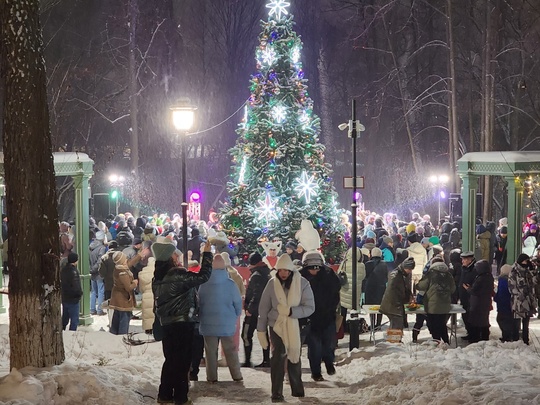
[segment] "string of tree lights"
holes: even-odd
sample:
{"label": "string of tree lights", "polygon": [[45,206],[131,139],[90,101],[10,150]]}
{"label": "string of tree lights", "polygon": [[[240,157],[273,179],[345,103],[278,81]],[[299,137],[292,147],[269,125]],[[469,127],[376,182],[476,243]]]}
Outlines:
{"label": "string of tree lights", "polygon": [[330,263],[338,262],[346,248],[342,235],[345,230],[339,219],[342,211],[338,208],[336,192],[333,185],[331,166],[324,161],[325,147],[318,142],[320,130],[320,119],[313,111],[313,100],[309,97],[307,82],[301,61],[302,40],[293,29],[293,18],[288,11],[289,3],[275,0],[268,4],[269,18],[261,23],[262,29],[256,50],[257,72],[251,78],[250,89],[251,95],[244,109],[244,117],[237,130],[239,137],[231,152],[233,165],[231,179],[227,184],[229,198],[219,212],[224,230],[233,238],[242,236],[248,249],[254,250],[262,239],[268,240],[293,238],[303,219],[310,219],[320,234],[323,242],[322,252]]}
{"label": "string of tree lights", "polygon": [[524,192],[524,207],[532,211],[538,212],[540,208],[540,176],[529,176],[522,181]]}

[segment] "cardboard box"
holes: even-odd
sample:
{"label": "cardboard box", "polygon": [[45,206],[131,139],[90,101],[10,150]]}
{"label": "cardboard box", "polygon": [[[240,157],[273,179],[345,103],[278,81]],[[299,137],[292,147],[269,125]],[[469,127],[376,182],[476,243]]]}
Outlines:
{"label": "cardboard box", "polygon": [[386,332],[386,341],[392,343],[400,343],[402,339],[403,333],[403,331],[399,329],[388,329]]}

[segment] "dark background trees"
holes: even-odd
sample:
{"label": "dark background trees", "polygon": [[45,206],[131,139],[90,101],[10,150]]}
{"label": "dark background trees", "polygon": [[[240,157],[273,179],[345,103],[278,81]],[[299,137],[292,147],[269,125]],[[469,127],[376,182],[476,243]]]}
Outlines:
{"label": "dark background trees", "polygon": [[[366,188],[362,193],[367,209],[394,211],[406,216],[410,208],[436,213],[435,191],[426,180],[433,171],[452,175],[456,159],[468,151],[538,149],[539,39],[540,6],[531,0],[292,0],[291,11],[304,44],[303,63],[317,114],[322,118],[321,142],[327,146],[326,159],[335,169],[334,178],[342,206],[348,207],[350,196],[341,188],[343,176],[351,174],[350,141],[336,126],[350,118],[350,97],[358,99],[360,120],[367,127],[359,142],[359,173],[366,177]],[[258,21],[266,17],[265,1],[239,0],[209,1],[168,0],[156,1],[54,0],[42,9],[53,149],[86,152],[96,163],[91,192],[106,192],[109,188],[107,177],[112,171],[131,175],[122,193],[122,210],[137,204],[143,213],[155,210],[173,213],[179,210],[180,166],[178,148],[167,117],[168,108],[179,96],[189,96],[199,108],[196,134],[189,137],[187,187],[196,188],[203,194],[203,213],[217,206],[226,196],[224,190],[231,162],[227,151],[234,143],[243,101],[249,96],[249,75],[255,72],[255,48],[260,30]],[[504,215],[503,182],[496,179],[483,185],[485,194],[496,195],[483,207],[487,220]],[[459,191],[459,179],[454,179],[448,191]],[[59,214],[67,220],[72,215],[67,208]],[[69,197],[69,191],[58,195]]]}

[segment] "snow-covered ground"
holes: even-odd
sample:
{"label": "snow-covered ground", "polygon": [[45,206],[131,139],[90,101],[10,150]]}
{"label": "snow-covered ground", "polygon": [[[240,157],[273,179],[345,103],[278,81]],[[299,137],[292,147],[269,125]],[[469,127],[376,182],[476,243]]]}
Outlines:
{"label": "snow-covered ground", "polygon": [[[323,375],[327,381],[317,382],[311,381],[307,356],[307,348],[303,349],[302,363],[306,398],[292,398],[287,382],[283,388],[287,403],[329,404],[540,404],[540,320],[531,320],[531,347],[519,342],[503,344],[499,342],[500,333],[492,311],[491,340],[486,342],[469,345],[459,342],[459,348],[440,349],[431,344],[427,330],[422,330],[419,344],[411,344],[411,332],[406,330],[403,344],[378,343],[375,347],[369,341],[369,334],[361,335],[360,349],[348,353],[348,339],[341,340],[337,352],[337,373],[332,376]],[[94,317],[94,324],[84,327],[75,332],[64,331],[66,360],[62,365],[44,369],[27,368],[9,373],[9,320],[7,314],[0,314],[0,404],[101,404],[146,404],[155,403],[163,358],[160,343],[146,343],[139,346],[129,346],[123,343],[122,337],[107,333],[107,316]],[[202,367],[198,382],[193,382],[189,395],[196,404],[270,404],[270,377],[268,369],[243,369],[244,383],[233,382],[226,367],[219,368],[219,384],[206,383],[204,367]],[[253,363],[258,364],[261,360],[261,350],[256,342]],[[131,331],[141,331],[141,321],[131,320]],[[464,335],[464,330],[460,327],[457,335]],[[146,334],[138,334],[139,339],[146,339]],[[415,317],[409,316],[410,327]],[[243,361],[243,349],[239,358]],[[376,337],[382,340],[382,333]]]}

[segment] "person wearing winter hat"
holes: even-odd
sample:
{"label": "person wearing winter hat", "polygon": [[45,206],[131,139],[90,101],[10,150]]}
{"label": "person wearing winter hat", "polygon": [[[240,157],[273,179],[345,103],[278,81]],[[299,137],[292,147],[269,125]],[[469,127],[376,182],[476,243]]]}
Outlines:
{"label": "person wearing winter hat", "polygon": [[234,340],[234,336],[238,318],[242,310],[242,299],[238,288],[235,283],[229,276],[224,259],[221,254],[215,254],[210,279],[199,287],[199,318],[200,322],[199,331],[204,338],[206,366],[206,377],[208,382],[214,383],[218,381],[218,347],[221,342],[228,368],[234,381],[242,381],[242,375],[238,358],[238,352]]}
{"label": "person wearing winter hat", "polygon": [[414,287],[422,277],[424,268],[428,261],[428,252],[427,248],[429,245],[429,239],[427,238],[420,239],[417,234],[409,235],[409,245],[407,249],[408,253],[408,256],[413,258],[415,262],[416,266],[413,270],[411,276],[411,290],[414,291]]}
{"label": "person wearing winter hat", "polygon": [[134,280],[132,272],[129,269],[126,255],[119,251],[114,253],[112,257],[115,264],[115,269],[113,275],[113,285],[109,307],[114,310],[110,328],[110,333],[117,335],[127,334],[129,330],[129,323],[131,318],[132,312],[136,305],[134,290],[138,284],[138,280]]}
{"label": "person wearing winter hat", "polygon": [[410,222],[406,227],[406,231],[407,235],[409,235],[416,232],[416,226],[417,226],[415,222]]}
{"label": "person wearing winter hat", "polygon": [[261,297],[257,328],[259,341],[263,349],[268,349],[269,345],[266,330],[270,326],[270,339],[272,343],[271,376],[271,383],[272,402],[284,402],[283,389],[283,383],[285,371],[285,360],[287,363],[288,379],[291,387],[292,395],[296,397],[304,397],[305,393],[301,376],[302,372],[300,359],[301,355],[301,339],[299,319],[308,317],[315,311],[315,304],[312,290],[308,281],[299,274],[289,255],[281,255],[276,264],[277,274],[267,284]]}
{"label": "person wearing winter hat", "polygon": [[[270,269],[265,262],[263,262],[261,254],[257,252],[253,252],[249,257],[250,270],[251,274],[248,283],[245,295],[244,306],[245,315],[242,327],[242,337],[244,348],[245,360],[241,367],[251,367],[251,357],[253,346],[253,335],[257,328],[258,314],[259,303],[263,292],[270,278]],[[268,348],[263,350],[263,362],[255,367],[270,367],[270,353]]]}
{"label": "person wearing winter hat", "polygon": [[203,249],[201,269],[198,273],[191,272],[184,268],[175,266],[172,256],[176,249],[170,238],[168,241],[158,238],[151,248],[156,261],[152,287],[155,299],[155,314],[162,328],[163,337],[162,342],[165,360],[162,369],[157,401],[161,403],[173,402],[182,404],[188,401],[189,384],[188,377],[192,359],[192,345],[197,311],[198,313],[197,287],[209,280],[212,272],[212,261],[211,244],[206,242]]}
{"label": "person wearing winter hat", "polygon": [[[417,289],[424,292],[423,297],[423,303],[426,314],[428,327],[433,339],[444,343],[449,344],[448,330],[446,324],[448,319],[447,316],[451,309],[451,299],[452,293],[457,289],[452,274],[449,272],[448,267],[441,256],[434,256],[431,262],[430,266],[417,285]],[[418,335],[419,329],[413,330],[413,341],[414,339],[414,334]]]}
{"label": "person wearing winter hat", "polygon": [[106,315],[102,308],[102,305],[105,299],[105,290],[103,278],[98,274],[102,256],[107,252],[107,241],[105,232],[99,230],[89,245],[90,255],[89,257],[90,265],[89,271],[91,276],[90,315]]}
{"label": "person wearing winter hat", "polygon": [[[366,263],[365,268],[366,273],[364,289],[365,294],[364,299],[364,305],[380,305],[385,292],[388,279],[388,266],[382,259],[382,252],[378,247],[371,250],[371,259]],[[374,330],[380,329],[382,321],[382,314],[370,314],[370,326],[376,329]]]}
{"label": "person wearing winter hat", "polygon": [[404,325],[405,313],[404,305],[415,301],[410,288],[410,283],[407,279],[415,267],[415,263],[414,258],[409,257],[388,275],[388,284],[382,299],[380,308],[380,312],[385,315],[390,319],[390,328],[393,329],[403,330]]}
{"label": "person wearing winter hat", "polygon": [[305,279],[309,281],[313,294],[315,302],[315,312],[309,317],[310,325],[310,330],[306,337],[306,341],[308,348],[308,356],[312,379],[316,381],[323,381],[321,370],[321,362],[324,362],[328,375],[336,374],[334,365],[335,355],[334,351],[336,346],[336,310],[340,302],[340,292],[341,286],[339,278],[332,269],[324,265],[324,259],[318,250],[314,252],[310,251],[305,254],[303,260],[303,267],[299,272]]}
{"label": "person wearing winter hat", "polygon": [[463,287],[470,296],[469,315],[469,343],[475,343],[484,340],[489,340],[489,315],[491,308],[492,298],[492,294],[494,290],[494,280],[491,271],[491,265],[485,260],[480,260],[474,264],[476,276],[472,284],[464,283]]}
{"label": "person wearing winter hat", "polygon": [[512,296],[509,289],[508,281],[508,277],[512,269],[512,266],[508,264],[504,264],[500,270],[500,275],[498,278],[497,290],[494,299],[497,305],[497,322],[501,331],[502,337],[500,338],[501,342],[513,342],[514,318],[512,311]]}
{"label": "person wearing winter hat", "polygon": [[476,260],[472,251],[466,251],[461,253],[462,268],[460,280],[458,284],[459,296],[460,302],[466,312],[461,315],[468,335],[462,337],[463,340],[469,340],[472,330],[471,325],[469,320],[470,316],[470,295],[464,285],[472,285],[477,275],[475,267]]}
{"label": "person wearing winter hat", "polygon": [[324,266],[324,258],[320,252],[318,251],[308,251],[303,255],[302,259],[302,263],[304,268],[312,268],[316,267],[319,268]]}
{"label": "person wearing winter hat", "polygon": [[497,273],[499,274],[501,266],[506,263],[507,253],[506,246],[508,233],[507,226],[502,226],[498,231],[496,235],[495,252],[495,259],[497,266]]}
{"label": "person wearing winter hat", "polygon": [[113,239],[111,234],[106,225],[103,221],[99,221],[97,225],[98,230],[104,232],[106,237],[106,240],[107,242],[112,240]]}
{"label": "person wearing winter hat", "polygon": [[533,273],[534,267],[528,255],[522,253],[517,258],[508,277],[508,285],[511,296],[511,304],[514,317],[512,340],[515,341],[519,340],[519,330],[521,325],[522,335],[522,339],[525,344],[529,345],[529,324],[530,318],[536,314],[537,310],[537,298],[535,294],[535,287],[538,281]]}
{"label": "person wearing winter hat", "polygon": [[135,279],[138,279],[138,273],[147,265],[147,261],[151,254],[150,246],[152,242],[148,240],[143,243],[142,239],[138,238],[134,238],[132,246],[130,246],[124,249],[123,252],[126,256],[128,260],[127,264]]}
{"label": "person wearing winter hat", "polygon": [[381,249],[380,249],[376,247],[371,250],[371,258],[378,257],[380,257],[381,258],[383,254],[382,253]]}
{"label": "person wearing winter hat", "polygon": [[[221,255],[223,258],[225,269],[227,269],[229,277],[233,280],[238,288],[240,294],[243,299],[245,297],[246,289],[244,284],[244,280],[240,273],[232,265],[231,259],[228,252],[222,252]],[[236,329],[233,338],[234,346],[237,351],[239,350],[240,326],[240,317],[237,317]],[[223,346],[221,351],[222,359],[225,360]]]}
{"label": "person wearing winter hat", "polygon": [[67,264],[62,267],[60,275],[62,302],[62,327],[64,331],[68,324],[70,325],[69,330],[76,331],[79,323],[79,315],[80,299],[83,294],[80,279],[80,274],[76,266],[78,262],[79,258],[77,254],[72,252],[67,255]]}
{"label": "person wearing winter hat", "polygon": [[293,261],[296,260],[301,260],[302,258],[302,254],[298,253],[296,249],[297,249],[297,244],[293,241],[291,240],[286,243],[285,248],[286,253],[290,256]]}
{"label": "person wearing winter hat", "polygon": [[385,235],[380,239],[382,240],[379,246],[380,251],[381,249],[383,259],[389,267],[389,271],[393,270],[394,262],[395,258],[393,245],[394,243],[393,239],[389,236]]}
{"label": "person wearing winter hat", "polygon": [[476,229],[476,238],[480,245],[480,258],[487,261],[491,263],[490,253],[491,241],[491,233],[483,224],[479,224]]}
{"label": "person wearing winter hat", "polygon": [[200,260],[201,252],[200,248],[203,243],[204,243],[204,239],[201,237],[199,229],[195,227],[192,227],[191,236],[190,240],[189,238],[187,245],[189,251],[190,249],[193,253],[192,259],[198,261]]}

